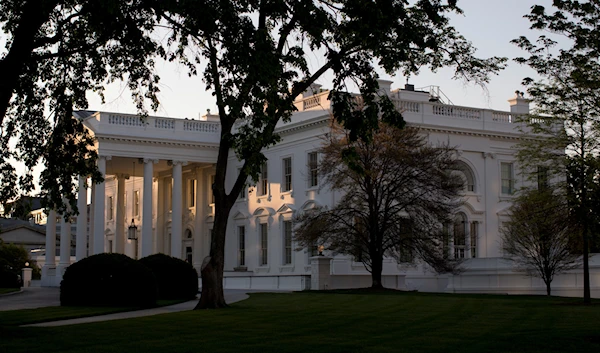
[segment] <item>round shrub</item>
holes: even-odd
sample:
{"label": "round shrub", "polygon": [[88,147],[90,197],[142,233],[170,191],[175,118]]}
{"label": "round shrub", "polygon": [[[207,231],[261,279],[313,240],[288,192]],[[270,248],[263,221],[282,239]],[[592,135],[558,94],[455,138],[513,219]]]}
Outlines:
{"label": "round shrub", "polygon": [[156,305],[157,293],[157,287],[156,280],[151,270],[141,263],[122,254],[108,253],[102,253],[85,258],[69,266],[64,274],[60,289],[60,298],[62,306],[125,306],[148,307]]}
{"label": "round shrub", "polygon": [[196,296],[198,289],[198,274],[192,265],[180,259],[163,254],[154,254],[138,260],[144,265],[151,269],[157,280],[159,299],[192,299]]}
{"label": "round shrub", "polygon": [[0,268],[0,288],[20,288],[21,286],[21,282],[18,274],[14,273],[14,272],[3,269]]}

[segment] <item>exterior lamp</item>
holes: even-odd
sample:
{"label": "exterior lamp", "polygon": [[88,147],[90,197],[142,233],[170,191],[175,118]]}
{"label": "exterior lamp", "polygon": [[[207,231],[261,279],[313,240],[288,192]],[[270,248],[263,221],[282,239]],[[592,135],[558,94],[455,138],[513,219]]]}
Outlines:
{"label": "exterior lamp", "polygon": [[325,246],[322,245],[318,246],[318,251],[319,251],[318,255],[320,256],[324,256],[323,253],[324,247]]}
{"label": "exterior lamp", "polygon": [[136,240],[137,238],[137,227],[134,222],[134,220],[132,217],[132,221],[129,227],[128,228],[128,239],[131,240]]}
{"label": "exterior lamp", "polygon": [[29,262],[25,262],[25,267],[29,267]]}

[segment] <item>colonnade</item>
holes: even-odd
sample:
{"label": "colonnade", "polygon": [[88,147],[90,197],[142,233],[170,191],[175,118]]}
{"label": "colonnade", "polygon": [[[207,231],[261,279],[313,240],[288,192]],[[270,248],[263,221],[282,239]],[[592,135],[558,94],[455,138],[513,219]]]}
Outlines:
{"label": "colonnade", "polygon": [[[184,216],[183,210],[184,190],[183,168],[188,162],[178,160],[168,161],[168,165],[171,166],[172,188],[170,195],[161,188],[169,189],[166,179],[158,180],[158,201],[153,197],[154,165],[158,163],[159,159],[143,158],[138,161],[143,164],[142,203],[141,217],[140,258],[166,250],[173,257],[184,258],[183,250]],[[106,252],[106,236],[105,231],[107,226],[106,213],[107,202],[106,181],[92,185],[89,219],[89,231],[87,214],[88,200],[87,176],[80,176],[77,206],[80,214],[77,218],[75,257],[79,260],[89,255]],[[71,224],[54,210],[50,210],[46,226],[46,247],[45,264],[43,268],[43,277],[53,277],[62,278],[64,271],[70,264]],[[116,215],[114,231],[114,252],[125,253],[126,232],[125,183],[130,175],[114,173],[116,180]],[[201,191],[205,178],[204,172],[205,168],[197,167],[192,178],[196,180],[194,196],[195,215],[193,228],[195,234],[201,234],[203,218],[208,206],[206,192]],[[153,228],[153,209],[157,203],[165,205],[166,197],[170,197],[171,205],[170,242],[168,249],[162,241],[169,239],[162,233],[167,227],[165,217],[156,222],[157,232]],[[98,159],[98,171],[106,179],[107,163],[113,157],[100,155]],[[61,224],[59,264],[56,264],[56,224],[58,218]],[[199,251],[203,244],[203,237],[198,237],[197,242],[194,246],[194,253]],[[194,257],[194,264],[197,268],[201,262],[200,254]],[[156,212],[168,215],[168,210],[157,206]],[[130,207],[137,207],[134,203]]]}

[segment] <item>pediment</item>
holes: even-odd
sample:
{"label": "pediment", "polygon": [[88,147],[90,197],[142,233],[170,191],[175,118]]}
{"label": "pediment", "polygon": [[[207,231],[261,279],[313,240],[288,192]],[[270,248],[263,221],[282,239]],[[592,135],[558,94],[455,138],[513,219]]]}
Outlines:
{"label": "pediment", "polygon": [[268,207],[259,207],[253,212],[253,216],[260,217],[264,217],[273,215],[275,212],[272,208]]}
{"label": "pediment", "polygon": [[295,212],[295,208],[293,204],[284,203],[277,211],[277,213],[291,213]]}
{"label": "pediment", "polygon": [[248,215],[245,213],[241,211],[237,211],[233,216],[233,219],[236,220],[244,220],[248,218]]}
{"label": "pediment", "polygon": [[321,206],[317,201],[313,200],[308,200],[302,205],[300,209],[303,211],[307,211],[312,210],[318,208],[322,207]]}

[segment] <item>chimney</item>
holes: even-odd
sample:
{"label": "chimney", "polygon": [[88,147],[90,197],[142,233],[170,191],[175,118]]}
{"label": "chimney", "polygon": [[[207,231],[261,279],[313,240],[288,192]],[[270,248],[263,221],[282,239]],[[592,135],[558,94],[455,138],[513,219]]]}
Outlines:
{"label": "chimney", "polygon": [[510,105],[510,112],[516,114],[529,114],[529,104],[531,100],[524,98],[524,92],[518,91],[519,90],[515,91],[515,97],[512,98],[508,100],[508,101]]}
{"label": "chimney", "polygon": [[322,85],[316,83],[312,83],[302,94],[302,98],[306,98],[314,95],[320,93],[320,88],[321,90]]}
{"label": "chimney", "polygon": [[406,83],[405,86],[404,90],[409,91],[413,91],[415,90],[415,86],[412,84],[410,84]]}
{"label": "chimney", "polygon": [[391,86],[393,82],[393,81],[381,79],[377,79],[377,80],[379,87],[379,92],[383,93],[388,96],[390,95],[391,90]]}

